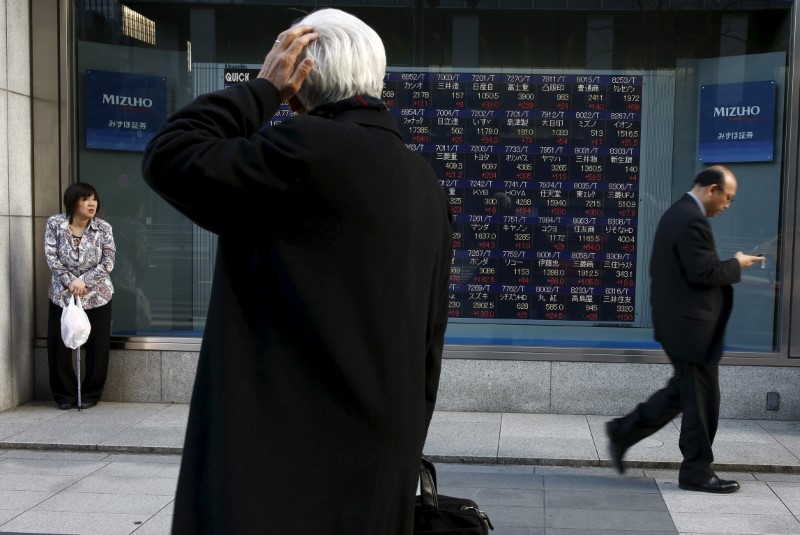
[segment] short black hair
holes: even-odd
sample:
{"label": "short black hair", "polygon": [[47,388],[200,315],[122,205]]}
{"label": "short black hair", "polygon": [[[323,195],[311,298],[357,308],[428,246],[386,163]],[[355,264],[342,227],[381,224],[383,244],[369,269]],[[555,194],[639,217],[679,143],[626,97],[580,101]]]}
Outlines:
{"label": "short black hair", "polygon": [[78,202],[82,199],[94,196],[97,203],[97,213],[100,209],[100,197],[95,188],[90,184],[83,182],[76,182],[67,187],[63,196],[63,202],[66,216],[71,224],[75,210]]}
{"label": "short black hair", "polygon": [[722,166],[717,165],[708,168],[698,174],[694,180],[694,184],[705,187],[713,185],[716,185],[723,189],[727,176],[730,172],[728,169]]}

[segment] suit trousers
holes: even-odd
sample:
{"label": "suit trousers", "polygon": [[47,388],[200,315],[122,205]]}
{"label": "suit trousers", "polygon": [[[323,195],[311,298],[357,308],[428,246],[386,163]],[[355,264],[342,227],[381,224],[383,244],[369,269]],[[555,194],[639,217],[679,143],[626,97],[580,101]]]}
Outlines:
{"label": "suit trousers", "polygon": [[[85,310],[91,325],[91,333],[86,343],[82,347],[85,351],[85,370],[82,375],[81,393],[83,402],[98,402],[101,398],[106,380],[109,360],[111,317],[112,306],[110,301],[102,306]],[[51,392],[56,403],[77,403],[77,378],[73,365],[72,350],[65,345],[61,337],[61,314],[63,309],[49,300],[48,331],[47,342],[49,377]]]}
{"label": "suit trousers", "polygon": [[719,367],[718,363],[708,365],[672,360],[674,373],[664,388],[657,391],[647,400],[639,405],[628,415],[617,419],[622,444],[626,449],[656,432],[678,415],[682,413],[679,444],[683,457],[679,474],[679,482],[696,484],[702,482],[715,475],[711,466],[714,460],[712,446],[718,425],[720,401],[718,372]]}

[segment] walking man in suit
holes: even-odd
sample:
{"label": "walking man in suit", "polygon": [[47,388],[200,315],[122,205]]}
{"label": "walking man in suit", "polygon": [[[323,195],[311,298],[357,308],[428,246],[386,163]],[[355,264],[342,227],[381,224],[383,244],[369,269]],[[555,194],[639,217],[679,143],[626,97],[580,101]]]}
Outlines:
{"label": "walking man in suit", "polygon": [[740,281],[742,270],[764,258],[737,252],[733,258],[723,261],[718,257],[711,228],[706,218],[720,215],[733,202],[737,189],[737,179],[729,169],[718,165],[708,168],[697,175],[692,189],[671,206],[660,219],[655,235],[650,267],[652,312],[655,338],[662,345],[674,368],[674,373],[666,385],[626,416],[609,421],[606,425],[612,465],[622,474],[624,470],[622,460],[627,449],[660,429],[681,412],[682,416],[679,444],[683,457],[679,473],[679,485],[681,489],[717,493],[732,493],[740,488],[736,481],[718,479],[711,466],[713,459],[712,446],[718,423],[720,400],[718,370],[722,354],[725,328],[732,309],[733,290],[731,285]]}

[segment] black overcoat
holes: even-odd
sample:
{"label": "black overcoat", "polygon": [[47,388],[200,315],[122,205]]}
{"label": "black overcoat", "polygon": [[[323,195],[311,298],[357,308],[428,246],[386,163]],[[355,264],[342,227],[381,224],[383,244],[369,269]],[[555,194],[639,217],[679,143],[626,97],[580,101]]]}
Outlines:
{"label": "black overcoat", "polygon": [[725,329],[733,304],[732,284],[740,282],[741,269],[736,259],[721,261],[717,253],[711,228],[705,216],[696,202],[689,194],[685,194],[666,211],[659,222],[654,239],[650,268],[651,280],[651,299],[655,339],[660,342],[670,359],[701,364],[717,364],[722,356]]}
{"label": "black overcoat", "polygon": [[427,161],[405,147],[391,113],[384,109],[351,109],[331,118],[301,115],[262,129],[279,107],[279,93],[269,82],[259,79],[200,97],[169,119],[147,148],[142,169],[147,183],[188,218],[219,236],[212,293],[192,399],[174,512],[174,534],[409,534],[420,456],[436,398],[446,320],[451,231],[447,198]]}

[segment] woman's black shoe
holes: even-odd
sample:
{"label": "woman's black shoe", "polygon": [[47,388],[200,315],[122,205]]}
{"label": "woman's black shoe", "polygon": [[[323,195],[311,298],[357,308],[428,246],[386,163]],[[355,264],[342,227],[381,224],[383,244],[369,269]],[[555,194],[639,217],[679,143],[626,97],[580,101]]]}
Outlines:
{"label": "woman's black shoe", "polygon": [[94,401],[82,401],[80,408],[83,409],[87,409],[93,407],[98,403]]}
{"label": "woman's black shoe", "polygon": [[72,409],[75,405],[74,403],[66,402],[59,402],[58,405],[59,409],[63,410],[67,410]]}

